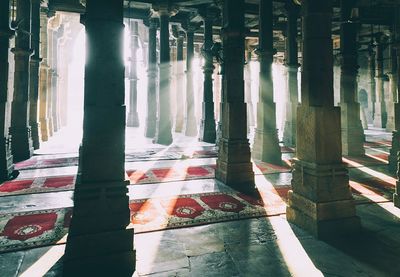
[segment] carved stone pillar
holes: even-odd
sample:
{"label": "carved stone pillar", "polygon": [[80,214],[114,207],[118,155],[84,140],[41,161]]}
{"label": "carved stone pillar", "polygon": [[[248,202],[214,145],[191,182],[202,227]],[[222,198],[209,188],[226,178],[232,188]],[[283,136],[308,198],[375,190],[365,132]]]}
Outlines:
{"label": "carved stone pillar", "polygon": [[183,98],[184,92],[183,88],[184,64],[183,55],[184,33],[179,31],[177,39],[177,52],[176,75],[176,105],[175,128],[175,132],[182,132],[183,128],[184,120],[184,113]]}
{"label": "carved stone pillar", "polygon": [[160,26],[160,43],[159,88],[159,96],[157,126],[156,131],[155,142],[159,144],[169,145],[173,142],[172,133],[171,113],[170,98],[171,74],[169,37],[169,19],[171,14],[171,10],[168,4],[156,7],[152,6],[159,12]]}
{"label": "carved stone pillar", "polygon": [[131,39],[130,44],[131,51],[130,64],[129,78],[130,84],[129,105],[129,109],[127,123],[127,127],[139,127],[139,118],[137,110],[137,84],[138,80],[137,71],[137,51],[139,46],[139,42],[138,37],[139,36],[138,29],[138,22],[131,19],[129,21]]}
{"label": "carved stone pillar", "polygon": [[398,83],[397,68],[398,66],[397,61],[396,42],[395,35],[393,31],[392,31],[390,47],[389,52],[389,59],[390,59],[389,63],[390,69],[388,73],[389,79],[389,102],[387,106],[387,118],[386,131],[391,132],[395,130],[394,105],[397,101],[397,93]]}
{"label": "carved stone pillar", "polygon": [[186,44],[187,44],[186,48],[187,52],[186,57],[186,103],[185,126],[185,136],[197,136],[197,124],[195,116],[194,96],[193,79],[193,73],[192,66],[194,54],[194,32],[197,27],[188,23],[186,27]]}
{"label": "carved stone pillar", "polygon": [[[247,49],[246,53],[247,55],[246,63],[244,67],[245,85],[245,100],[247,107],[247,123],[248,133],[252,127],[253,127],[255,123],[254,116],[254,112],[252,100],[252,75],[251,64],[252,54],[251,49]],[[215,90],[215,91],[217,95],[217,90]]]}
{"label": "carved stone pillar", "polygon": [[374,126],[380,128],[386,128],[387,116],[385,99],[384,92],[384,59],[383,54],[385,46],[384,39],[384,35],[378,35],[376,39],[377,44],[376,55],[376,72],[375,76],[376,86],[376,100],[375,105],[374,122]]}
{"label": "carved stone pillar", "polygon": [[125,181],[124,159],[126,110],[124,103],[124,64],[122,55],[124,26],[123,21],[123,0],[87,0],[85,20],[88,53],[85,70],[85,92],[83,137],[80,149],[80,155],[78,175],[74,195],[74,208],[64,256],[63,276],[132,276],[135,268],[135,253],[133,249],[133,229],[126,229],[130,221],[129,200],[127,194],[127,185],[130,183]]}
{"label": "carved stone pillar", "polygon": [[350,21],[351,6],[346,2],[341,1],[341,6],[341,53],[341,64],[340,87],[340,97],[341,117],[342,139],[342,154],[344,155],[359,156],[364,155],[364,134],[362,124],[360,118],[360,105],[358,102],[358,87],[357,80],[359,67],[357,63],[358,59],[357,26],[357,23]]}
{"label": "carved stone pillar", "polygon": [[10,0],[0,1],[0,131],[2,135],[0,137],[0,182],[9,179],[14,169],[12,152],[11,151],[11,138],[8,134],[8,129],[10,124],[9,120],[10,108],[10,104],[8,101],[9,90],[8,86],[9,72],[9,61],[8,61],[10,49],[10,39],[14,34],[12,30],[10,30],[9,24]]}
{"label": "carved stone pillar", "polygon": [[243,70],[245,48],[244,7],[244,0],[225,0],[223,11],[223,28],[221,33],[223,45],[223,90],[223,94],[221,106],[222,133],[219,142],[219,146],[216,171],[215,172],[216,179],[237,190],[246,193],[255,193],[254,173],[252,167],[249,143],[247,137],[247,117],[246,113],[247,109],[244,99],[244,89]]}
{"label": "carved stone pillar", "polygon": [[52,113],[53,131],[56,132],[60,129],[59,103],[59,89],[58,91],[59,83],[59,42],[63,34],[64,30],[64,26],[61,24],[57,31],[53,32],[52,40],[53,38],[52,47],[52,74],[51,79],[52,77],[51,83],[52,101],[51,106],[52,104]]}
{"label": "carved stone pillar", "polygon": [[16,19],[19,24],[15,41],[15,46],[12,50],[15,60],[14,87],[14,92],[12,106],[11,121],[10,134],[12,137],[12,151],[14,158],[14,162],[22,161],[29,158],[33,155],[33,151],[31,133],[31,129],[28,122],[29,120],[29,61],[32,54],[31,46],[30,31],[31,12],[30,9],[30,1],[24,0],[17,0],[17,17]]}
{"label": "carved stone pillar", "polygon": [[368,64],[369,68],[369,72],[370,88],[368,92],[368,106],[370,114],[368,118],[368,122],[373,125],[375,115],[376,91],[375,73],[376,69],[376,54],[374,49],[370,45],[369,49]]}
{"label": "carved stone pillar", "polygon": [[41,27],[40,31],[41,51],[41,55],[42,59],[40,65],[39,90],[39,120],[40,132],[42,141],[47,141],[49,138],[49,131],[48,112],[47,108],[48,98],[48,68],[49,70],[48,61],[48,41],[47,37],[48,29],[48,19],[46,14],[43,10],[40,14]]}
{"label": "carved stone pillar", "polygon": [[[334,106],[333,80],[333,47],[331,37],[331,26],[333,7],[333,0],[302,0],[303,40],[302,89],[302,100],[297,112],[297,147],[293,170],[292,189],[288,195],[287,219],[319,238],[325,238],[346,233],[358,231],[360,227],[360,222],[356,214],[354,201],[350,190],[348,172],[342,161],[340,108]],[[316,29],[315,26],[322,26]]]}
{"label": "carved stone pillar", "polygon": [[40,0],[31,0],[31,18],[32,16],[31,25],[31,47],[33,51],[33,55],[30,60],[30,78],[29,101],[30,105],[29,112],[29,124],[31,128],[31,133],[33,144],[34,149],[39,149],[40,145],[39,129],[38,118],[38,108],[39,74],[39,65],[41,60],[40,55]]}
{"label": "carved stone pillar", "polygon": [[257,126],[255,131],[252,155],[254,159],[277,164],[281,163],[281,153],[276,125],[276,106],[273,97],[274,90],[272,72],[273,57],[275,50],[273,47],[273,0],[260,0],[259,11],[260,28],[259,29],[259,47],[258,52],[260,64],[259,96],[259,100],[257,104]]}
{"label": "carved stone pillar", "polygon": [[213,45],[213,22],[218,14],[218,10],[214,8],[209,8],[203,12],[204,26],[204,43],[202,47],[202,54],[204,58],[203,75],[204,73],[203,94],[202,113],[202,117],[200,125],[200,129],[199,140],[210,143],[215,143],[216,139],[216,129],[214,113],[213,88],[213,79],[212,77],[214,69],[213,61],[213,57],[211,49]]}
{"label": "carved stone pillar", "polygon": [[158,18],[150,18],[148,25],[149,29],[148,60],[148,64],[147,75],[148,79],[147,88],[147,112],[145,128],[145,136],[149,138],[154,138],[156,133],[157,109],[157,78],[158,74],[157,65],[157,38]]}
{"label": "carved stone pillar", "polygon": [[288,1],[286,5],[287,14],[288,22],[287,20],[286,39],[286,46],[285,57],[287,73],[287,95],[288,97],[286,105],[286,118],[283,136],[283,141],[285,146],[292,147],[296,147],[296,123],[297,107],[299,102],[298,99],[298,66],[299,68],[298,58],[297,25],[300,10],[299,7],[290,1]]}

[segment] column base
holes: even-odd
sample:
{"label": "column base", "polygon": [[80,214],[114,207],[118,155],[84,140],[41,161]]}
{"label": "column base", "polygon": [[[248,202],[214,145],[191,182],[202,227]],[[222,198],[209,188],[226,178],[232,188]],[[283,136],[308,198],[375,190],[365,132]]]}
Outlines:
{"label": "column base", "polygon": [[[400,208],[400,195],[398,193],[394,193],[393,196],[393,202],[395,207]],[[400,188],[399,189],[400,191]]]}
{"label": "column base", "polygon": [[219,144],[219,148],[216,171],[215,172],[215,178],[230,187],[238,191],[248,194],[253,194],[257,191],[254,180],[254,173],[252,168],[252,164],[250,160],[250,148],[247,140],[234,140],[230,141],[221,137]]}
{"label": "column base", "polygon": [[31,131],[33,146],[34,149],[36,150],[40,148],[40,141],[39,130],[40,128],[39,123],[35,122],[30,122]]}
{"label": "column base", "polygon": [[40,124],[39,122],[41,137],[41,139],[43,142],[48,141],[49,137],[49,124],[47,119],[40,119]]}
{"label": "column base", "polygon": [[175,122],[175,132],[180,133],[182,132],[184,123],[183,118],[184,117],[178,117],[177,115]]}
{"label": "column base", "polygon": [[[172,144],[173,140],[171,130],[171,126],[170,124],[166,124],[162,125],[161,124],[157,124],[156,133],[154,140],[154,142],[163,145],[168,145]],[[163,126],[165,127],[160,127]]]}
{"label": "column base", "polygon": [[398,153],[400,150],[400,136],[399,132],[395,131],[393,131],[392,134],[392,146],[390,150],[390,154],[388,159],[389,165],[389,171],[393,174],[395,174],[397,172],[398,164]]}
{"label": "column base", "polygon": [[129,112],[128,114],[126,126],[129,127],[139,127],[140,123],[139,125],[139,117],[137,112]]}
{"label": "column base", "polygon": [[150,138],[154,138],[156,133],[156,119],[150,118],[146,118],[145,131],[145,137]]}
{"label": "column base", "polygon": [[284,131],[283,136],[283,142],[285,146],[290,147],[295,147],[296,145],[296,126],[295,122],[287,120],[285,123]]}
{"label": "column base", "polygon": [[186,117],[185,127],[185,131],[184,132],[185,136],[195,137],[198,134],[197,125],[196,119],[193,117],[188,117],[187,119]]}
{"label": "column base", "polygon": [[375,112],[374,117],[373,126],[379,128],[386,128],[387,118],[387,114],[382,107],[382,106],[386,104],[380,102],[376,102],[375,105]]}
{"label": "column base", "polygon": [[322,165],[296,160],[293,169],[292,189],[288,194],[287,218],[289,222],[293,223],[306,230],[316,237],[323,239],[338,235],[351,233],[359,231],[361,226],[359,218],[356,216],[355,203],[352,197],[349,185],[349,179],[347,173],[347,169],[341,164],[330,164]]}
{"label": "column base", "polygon": [[208,120],[202,119],[201,121],[199,135],[199,140],[202,141],[209,143],[215,143],[216,141],[216,136],[215,123],[214,119],[210,120]]}
{"label": "column base", "polygon": [[361,156],[365,154],[364,144],[365,138],[360,118],[360,105],[357,103],[340,103],[341,115],[341,126],[342,150],[342,154],[348,156]]}
{"label": "column base", "polygon": [[254,142],[252,152],[253,159],[275,164],[282,164],[281,155],[281,150],[279,145],[278,134],[276,129],[272,130],[261,130],[257,128],[255,129]]}
{"label": "column base", "polygon": [[8,138],[2,138],[0,141],[0,158],[1,156],[0,165],[0,181],[2,181],[9,180],[12,175],[13,171],[14,171],[13,156],[11,152],[11,149]]}
{"label": "column base", "polygon": [[19,128],[11,127],[10,126],[10,131],[9,131],[12,138],[12,152],[14,160],[14,162],[18,162],[29,159],[33,154],[34,149],[33,148],[32,144],[31,132],[30,127]]}
{"label": "column base", "polygon": [[128,182],[122,181],[114,181],[86,182],[82,181],[82,176],[79,172],[74,195],[74,208],[72,217],[65,251],[63,272],[65,276],[132,276],[135,268],[135,253],[133,245],[134,229],[126,229],[130,221],[129,200],[127,194],[127,188]]}
{"label": "column base", "polygon": [[52,137],[53,136],[55,131],[54,130],[53,119],[54,118],[50,117],[48,119],[48,131],[49,137]]}

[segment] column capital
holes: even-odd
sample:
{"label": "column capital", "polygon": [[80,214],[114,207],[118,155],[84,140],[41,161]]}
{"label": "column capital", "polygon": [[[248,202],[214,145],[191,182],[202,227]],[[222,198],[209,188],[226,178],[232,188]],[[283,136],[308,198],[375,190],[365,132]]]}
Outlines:
{"label": "column capital", "polygon": [[218,8],[214,6],[210,6],[212,7],[207,7],[199,9],[199,13],[203,20],[208,21],[213,21],[220,16],[221,13],[219,8]]}
{"label": "column capital", "polygon": [[160,25],[159,20],[158,18],[153,16],[152,14],[150,17],[149,15],[149,18],[143,20],[143,24],[149,28],[155,29],[159,28]]}
{"label": "column capital", "polygon": [[159,16],[169,16],[169,17],[173,16],[178,13],[178,7],[174,5],[171,5],[170,1],[163,1],[163,2],[155,4],[152,4],[152,13],[156,14]]}
{"label": "column capital", "polygon": [[188,20],[182,23],[181,24],[182,29],[187,33],[193,33],[198,30],[201,24],[202,23],[194,23],[189,21],[191,20]]}

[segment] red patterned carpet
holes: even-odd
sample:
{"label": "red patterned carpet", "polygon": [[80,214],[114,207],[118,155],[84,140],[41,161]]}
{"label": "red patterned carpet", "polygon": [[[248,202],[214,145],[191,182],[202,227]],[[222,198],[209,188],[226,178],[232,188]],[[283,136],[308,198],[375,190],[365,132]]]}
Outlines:
{"label": "red patterned carpet", "polygon": [[[274,187],[260,193],[263,200],[254,198],[235,192],[224,192],[204,193],[171,197],[132,200],[130,204],[131,216],[131,226],[138,233],[167,229],[193,226],[225,221],[284,214],[286,207],[286,195],[291,186]],[[4,214],[0,215],[0,252],[3,252],[65,242],[63,238],[67,233],[73,208],[64,208],[49,210]],[[350,185],[357,204],[370,203],[388,202],[390,196],[375,188],[370,187],[364,184],[351,181]]]}

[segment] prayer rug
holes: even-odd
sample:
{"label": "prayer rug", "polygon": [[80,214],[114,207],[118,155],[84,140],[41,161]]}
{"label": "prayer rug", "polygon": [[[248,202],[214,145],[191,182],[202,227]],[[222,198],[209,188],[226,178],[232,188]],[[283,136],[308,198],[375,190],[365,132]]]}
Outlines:
{"label": "prayer rug", "polygon": [[[140,233],[168,229],[195,226],[219,222],[284,214],[286,209],[286,195],[291,186],[282,186],[261,191],[262,198],[258,199],[236,192],[221,192],[205,193],[158,198],[134,200],[130,201],[129,207],[131,211],[130,219],[131,223],[129,227],[135,228],[135,233]],[[65,242],[65,238],[72,214],[72,207],[48,210],[0,214],[0,252],[14,251],[33,247],[37,247]],[[355,182],[350,182],[351,187],[356,204],[389,202],[384,193],[377,189]]]}
{"label": "prayer rug", "polygon": [[369,148],[374,148],[387,147],[391,147],[391,141],[387,140],[380,140],[376,141],[368,141],[364,142],[364,147]]}

